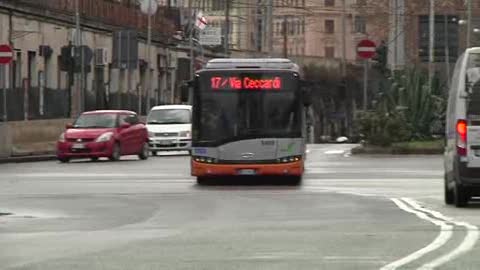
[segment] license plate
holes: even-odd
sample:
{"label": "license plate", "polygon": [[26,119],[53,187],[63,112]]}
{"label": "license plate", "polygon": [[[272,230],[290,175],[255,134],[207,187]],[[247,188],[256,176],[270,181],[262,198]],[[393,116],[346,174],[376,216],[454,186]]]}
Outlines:
{"label": "license plate", "polygon": [[77,144],[73,144],[72,148],[75,149],[84,149],[86,148],[85,145],[80,143],[75,143]]}
{"label": "license plate", "polygon": [[238,175],[256,175],[256,170],[252,169],[242,169],[238,170]]}
{"label": "license plate", "polygon": [[158,144],[163,145],[170,145],[174,143],[172,140],[161,140],[163,141],[159,141]]}

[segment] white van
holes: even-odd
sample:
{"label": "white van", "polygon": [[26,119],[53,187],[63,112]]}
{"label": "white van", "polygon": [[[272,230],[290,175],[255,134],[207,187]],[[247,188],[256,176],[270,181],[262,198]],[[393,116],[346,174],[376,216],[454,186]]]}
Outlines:
{"label": "white van", "polygon": [[480,47],[467,49],[465,53],[459,58],[456,64],[449,93],[448,106],[446,116],[446,145],[444,158],[445,174],[445,202],[460,207],[467,205],[468,201],[474,196],[480,195]]}
{"label": "white van", "polygon": [[147,128],[149,132],[149,142],[150,150],[153,155],[157,155],[157,152],[162,151],[190,151],[191,147],[192,106],[188,105],[165,105],[161,106],[157,106],[151,109],[147,118]]}

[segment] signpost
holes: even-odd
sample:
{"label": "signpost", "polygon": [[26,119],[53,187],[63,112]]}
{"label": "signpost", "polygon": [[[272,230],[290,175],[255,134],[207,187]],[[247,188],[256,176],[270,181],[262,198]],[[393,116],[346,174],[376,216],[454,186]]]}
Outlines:
{"label": "signpost", "polygon": [[6,65],[7,65],[13,60],[13,56],[14,56],[13,50],[9,45],[5,44],[0,44],[0,80],[2,84],[3,94],[3,121],[7,121],[7,92],[6,86],[7,86],[6,82],[8,77],[6,73]]}
{"label": "signpost", "polygon": [[222,32],[220,27],[209,27],[200,32],[200,44],[204,46],[218,46],[222,44],[222,42],[221,38]]}
{"label": "signpost", "polygon": [[[157,13],[158,7],[158,2],[153,0],[141,0],[141,11],[148,16],[147,37],[147,79],[146,94],[147,98],[146,103],[146,112],[150,111],[150,100],[152,84],[151,81],[152,77],[150,67],[151,69],[151,53],[152,25],[152,21],[151,17]],[[141,102],[139,102],[139,114],[143,113],[142,112],[141,107]],[[142,97],[142,93],[139,93],[139,100],[141,101]]]}
{"label": "signpost", "polygon": [[373,41],[365,39],[365,40],[360,41],[357,46],[357,56],[362,59],[364,59],[364,79],[363,100],[363,110],[366,111],[367,109],[367,101],[368,97],[367,93],[368,85],[368,71],[369,65],[368,67],[369,59],[370,59],[374,57],[376,53],[376,45]]}

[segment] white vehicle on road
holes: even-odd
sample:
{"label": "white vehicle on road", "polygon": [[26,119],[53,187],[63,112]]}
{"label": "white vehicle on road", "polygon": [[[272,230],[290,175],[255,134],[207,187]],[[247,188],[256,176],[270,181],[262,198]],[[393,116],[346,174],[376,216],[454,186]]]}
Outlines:
{"label": "white vehicle on road", "polygon": [[445,151],[445,202],[448,204],[454,204],[458,207],[465,206],[471,198],[480,194],[480,48],[470,48],[458,59],[452,79],[452,83],[449,95],[446,124],[446,137],[447,143]]}
{"label": "white vehicle on road", "polygon": [[153,155],[157,155],[157,152],[162,151],[190,151],[191,145],[191,130],[192,108],[190,105],[163,105],[161,106],[157,106],[151,109],[147,118],[147,128],[149,132],[149,143],[150,149]]}

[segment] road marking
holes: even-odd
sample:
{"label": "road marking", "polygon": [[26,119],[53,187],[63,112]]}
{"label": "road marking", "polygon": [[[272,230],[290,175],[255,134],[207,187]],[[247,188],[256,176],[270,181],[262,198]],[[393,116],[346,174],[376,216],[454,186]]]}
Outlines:
{"label": "road marking", "polygon": [[457,258],[465,253],[469,252],[475,245],[478,240],[479,236],[479,232],[478,227],[465,222],[456,221],[449,217],[445,217],[444,215],[439,212],[425,208],[412,199],[408,198],[403,198],[404,201],[408,203],[415,208],[421,211],[428,213],[437,218],[445,220],[450,222],[456,225],[456,226],[465,227],[467,231],[467,233],[465,237],[459,246],[450,252],[430,262],[417,269],[422,270],[433,269],[442,265]]}
{"label": "road marking", "polygon": [[74,177],[83,178],[120,178],[143,177],[162,177],[175,176],[188,177],[191,175],[183,173],[173,172],[171,173],[29,173],[7,174],[0,174],[0,178],[7,177],[32,178],[70,178]]}
{"label": "road marking", "polygon": [[436,219],[429,217],[426,213],[414,209],[401,200],[400,199],[392,198],[391,200],[401,209],[406,212],[414,214],[421,219],[432,223],[440,227],[440,231],[439,235],[435,238],[433,242],[421,249],[416,251],[405,257],[391,263],[381,268],[380,270],[393,270],[412,262],[437,249],[441,247],[446,244],[451,237],[453,233],[452,232],[453,226],[447,224],[445,221]]}
{"label": "road marking", "polygon": [[324,154],[330,155],[334,155],[343,154],[347,151],[345,150],[328,150],[330,151],[325,151]]}

